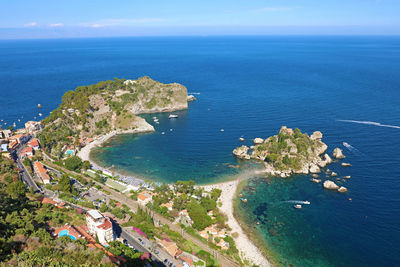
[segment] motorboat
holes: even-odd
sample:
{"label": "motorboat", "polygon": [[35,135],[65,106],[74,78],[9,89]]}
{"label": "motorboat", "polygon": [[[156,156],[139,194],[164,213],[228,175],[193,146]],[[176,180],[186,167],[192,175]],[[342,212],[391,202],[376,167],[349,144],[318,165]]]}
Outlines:
{"label": "motorboat", "polygon": [[302,205],[298,204],[294,205],[294,208],[299,209],[303,208],[302,207]]}
{"label": "motorboat", "polygon": [[178,118],[178,115],[174,114],[170,114],[169,116],[170,120],[172,118]]}

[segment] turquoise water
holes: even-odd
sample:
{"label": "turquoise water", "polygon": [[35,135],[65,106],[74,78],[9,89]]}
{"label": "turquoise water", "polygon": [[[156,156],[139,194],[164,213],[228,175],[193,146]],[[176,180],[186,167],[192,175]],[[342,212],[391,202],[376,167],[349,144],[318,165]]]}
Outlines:
{"label": "turquoise water", "polygon": [[72,240],[76,240],[76,238],[74,236],[70,235],[68,230],[62,230],[61,232],[60,230],[59,237],[63,236],[67,236],[71,238]]}
{"label": "turquoise water", "polygon": [[[139,135],[127,135],[114,138],[94,155],[98,162],[125,172],[160,181],[174,181],[178,179],[195,179],[199,184],[228,179],[251,167],[232,158],[231,150],[242,143],[237,140],[243,136],[247,145],[256,137],[267,137],[276,133],[282,125],[299,128],[308,133],[318,130],[322,131],[330,152],[337,146],[342,148],[352,166],[346,169],[336,165],[329,166],[341,175],[351,175],[351,179],[343,183],[350,191],[345,194],[324,191],[321,186],[309,182],[310,177],[300,176],[285,180],[271,178],[268,185],[263,178],[250,181],[256,184],[253,194],[244,190],[249,203],[241,209],[240,215],[252,227],[260,221],[256,230],[270,248],[278,254],[282,262],[299,266],[327,266],[331,265],[362,266],[400,266],[400,176],[398,152],[400,148],[400,37],[314,37],[310,36],[282,37],[270,37],[117,38],[99,39],[0,41],[0,118],[9,124],[22,125],[23,121],[34,118],[40,112],[46,115],[57,106],[63,93],[77,86],[115,78],[134,78],[147,75],[162,82],[178,82],[187,86],[189,92],[198,92],[197,101],[190,104],[188,111],[180,111],[178,120],[169,120],[166,114],[158,115],[160,122],[155,133]],[[312,203],[300,210],[294,210],[291,203],[275,203],[290,200],[308,200]],[[342,142],[348,142],[352,147],[343,147]],[[143,116],[152,123],[151,116]],[[11,91],[19,97],[10,97]],[[38,103],[43,105],[42,110],[37,108]]]}

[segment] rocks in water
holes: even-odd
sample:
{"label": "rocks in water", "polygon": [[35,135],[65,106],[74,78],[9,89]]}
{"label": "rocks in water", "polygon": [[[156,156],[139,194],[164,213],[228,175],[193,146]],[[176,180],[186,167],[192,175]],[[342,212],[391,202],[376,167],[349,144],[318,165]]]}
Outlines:
{"label": "rocks in water", "polygon": [[343,153],[342,149],[339,148],[335,148],[332,154],[332,156],[336,159],[341,159],[345,158],[345,157]]}
{"label": "rocks in water", "polygon": [[190,102],[197,100],[195,96],[193,95],[188,95],[187,97],[187,101]]}
{"label": "rocks in water", "polygon": [[317,179],[313,178],[309,180],[315,183],[320,183],[323,181],[321,179]]}
{"label": "rocks in water", "polygon": [[353,165],[349,163],[341,163],[341,166],[345,167],[349,167]]}
{"label": "rocks in water", "polygon": [[326,189],[331,190],[335,190],[339,189],[339,186],[332,181],[328,180],[327,180],[323,183],[323,187]]}
{"label": "rocks in water", "polygon": [[344,178],[349,179],[352,177],[349,175],[348,176],[344,176]]}
{"label": "rocks in water", "polygon": [[322,134],[320,131],[315,131],[310,137],[311,140],[321,140],[323,135]]}
{"label": "rocks in water", "polygon": [[265,141],[261,138],[255,138],[254,141],[255,146],[256,145],[261,144]]}
{"label": "rocks in water", "polygon": [[242,137],[240,137],[239,140],[243,142],[245,139]]}
{"label": "rocks in water", "polygon": [[347,192],[348,191],[346,187],[342,186],[339,188],[338,187],[338,192],[343,193]]}
{"label": "rocks in water", "polygon": [[312,163],[309,165],[309,172],[312,173],[319,173],[320,171],[320,169],[316,164]]}
{"label": "rocks in water", "polygon": [[317,160],[316,163],[320,168],[324,168],[325,167],[332,162],[332,160],[329,156],[329,155],[325,153],[321,158],[322,159]]}
{"label": "rocks in water", "polygon": [[332,177],[336,177],[337,175],[337,173],[336,172],[332,172],[331,175]]}
{"label": "rocks in water", "polygon": [[317,174],[312,174],[313,179],[314,178],[318,178],[320,176]]}
{"label": "rocks in water", "polygon": [[246,159],[246,160],[250,159],[250,155],[247,153],[249,149],[247,146],[243,145],[243,146],[237,148],[233,150],[233,154],[237,157],[241,159]]}
{"label": "rocks in water", "polygon": [[255,146],[253,145],[249,147],[251,148],[249,149],[254,150],[255,148]]}

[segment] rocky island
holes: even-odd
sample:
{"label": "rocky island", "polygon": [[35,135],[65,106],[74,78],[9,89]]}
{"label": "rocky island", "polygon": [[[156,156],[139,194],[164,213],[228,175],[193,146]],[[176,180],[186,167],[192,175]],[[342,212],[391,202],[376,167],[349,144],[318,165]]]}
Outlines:
{"label": "rocky island", "polygon": [[310,136],[302,132],[297,128],[294,130],[283,125],[278,134],[265,139],[259,138],[254,138],[254,145],[250,147],[244,145],[233,150],[233,154],[238,158],[247,160],[252,159],[262,161],[265,167],[265,172],[272,175],[283,177],[288,177],[293,174],[301,174],[318,173],[326,166],[332,162],[331,158],[326,152],[328,147],[322,140],[322,132],[316,131]]}
{"label": "rocky island", "polygon": [[61,158],[67,150],[75,151],[93,141],[94,137],[109,134],[149,132],[154,131],[154,127],[137,115],[145,113],[166,112],[187,109],[188,105],[188,96],[186,87],[177,83],[165,84],[155,81],[148,77],[142,77],[136,80],[114,79],[87,86],[78,86],[75,91],[69,91],[65,93],[58,108],[51,112],[50,116],[42,121],[43,129],[39,136],[43,148],[55,158]]}

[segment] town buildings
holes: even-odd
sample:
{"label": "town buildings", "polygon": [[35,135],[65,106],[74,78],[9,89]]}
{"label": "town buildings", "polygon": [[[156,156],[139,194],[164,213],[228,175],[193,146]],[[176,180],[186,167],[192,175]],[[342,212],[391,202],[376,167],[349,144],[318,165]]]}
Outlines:
{"label": "town buildings", "polygon": [[33,165],[35,174],[41,179],[44,184],[49,184],[51,180],[51,178],[48,174],[47,170],[44,168],[43,164],[38,161],[35,161]]}
{"label": "town buildings", "polygon": [[100,243],[103,244],[114,241],[115,240],[115,236],[111,220],[108,218],[103,216],[99,211],[95,210],[89,210],[86,214],[86,220],[87,224],[88,232],[98,237]]}

